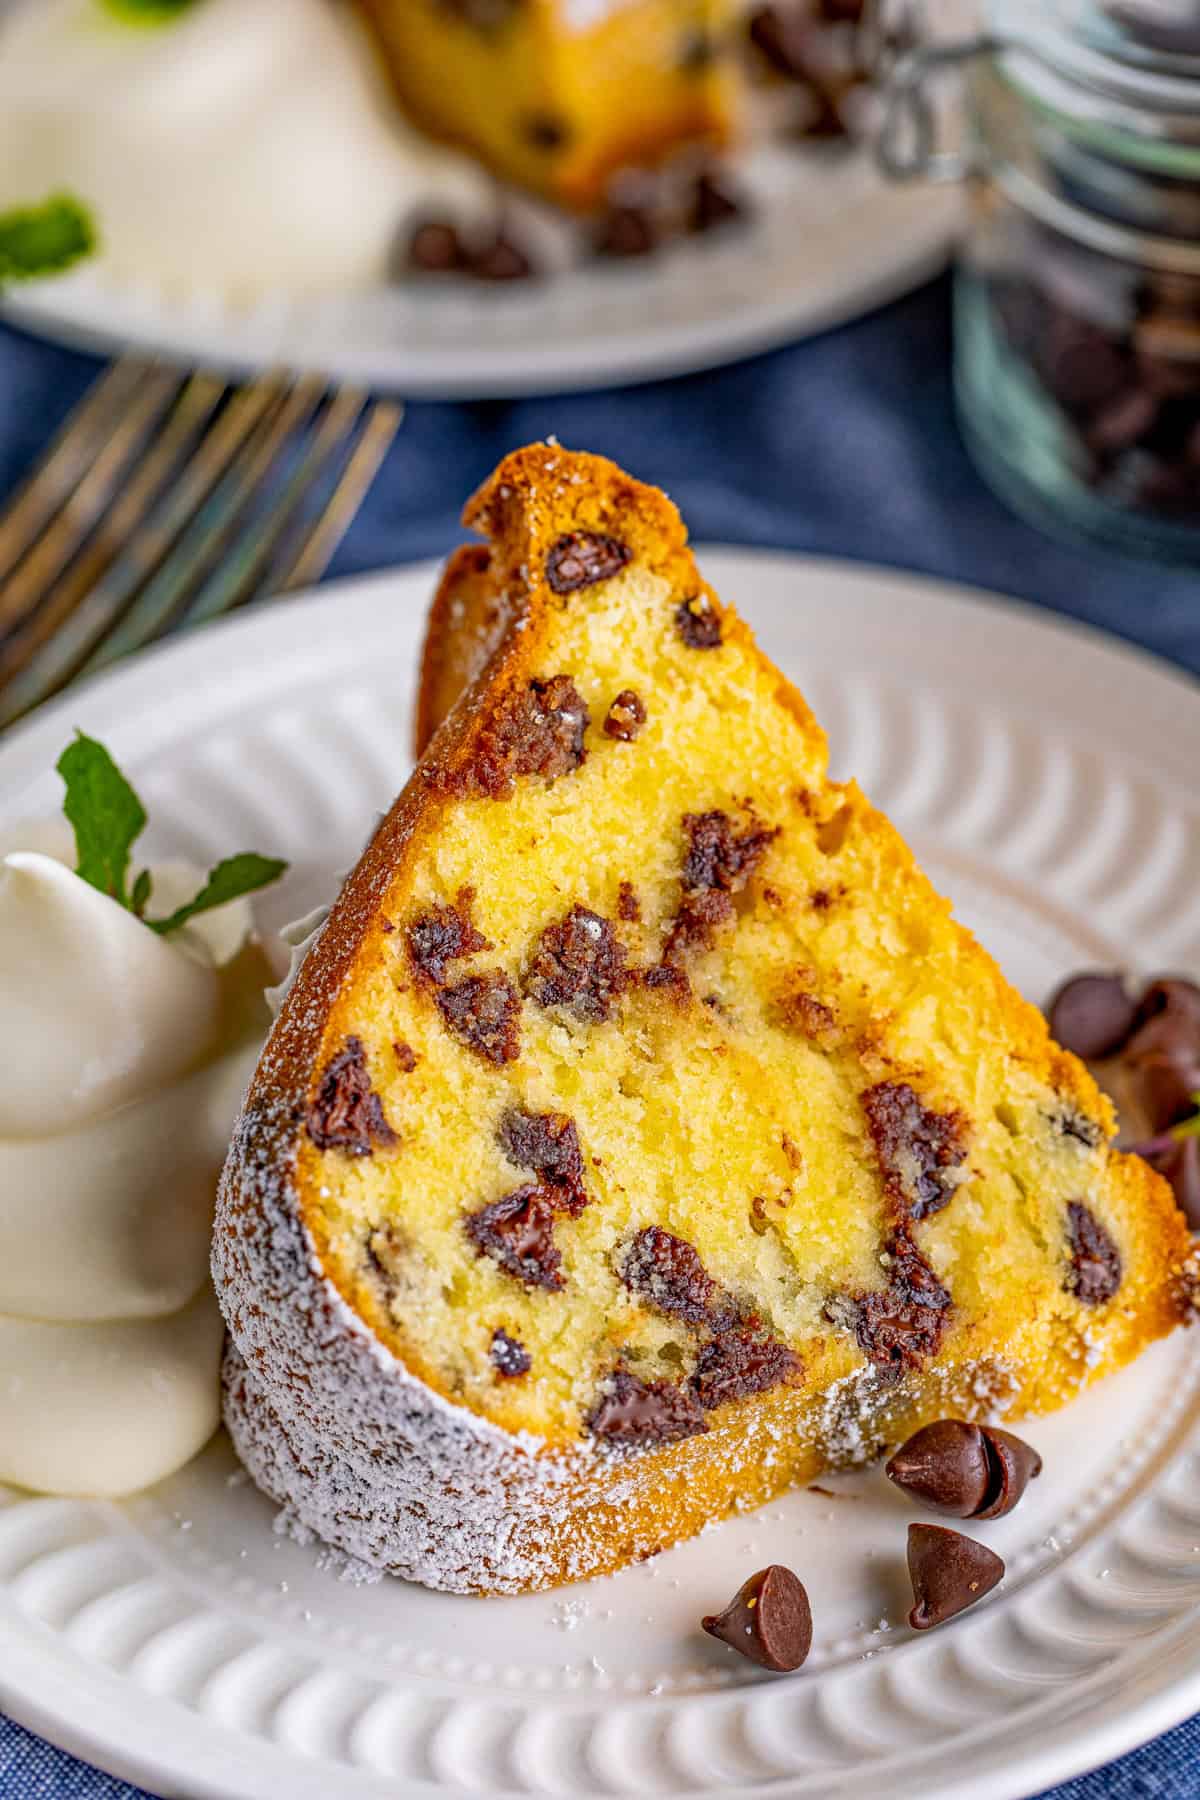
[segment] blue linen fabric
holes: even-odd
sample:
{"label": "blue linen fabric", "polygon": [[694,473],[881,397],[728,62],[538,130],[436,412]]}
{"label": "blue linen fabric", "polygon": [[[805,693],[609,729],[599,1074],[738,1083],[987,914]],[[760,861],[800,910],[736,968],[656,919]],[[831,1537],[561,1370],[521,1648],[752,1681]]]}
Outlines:
{"label": "blue linen fabric", "polygon": [[[673,494],[696,537],[862,559],[920,571],[1008,593],[1100,626],[1200,674],[1200,576],[1045,537],[1007,512],[987,491],[969,463],[955,429],[951,401],[949,284],[943,279],[846,328],[729,368],[639,388],[570,396],[458,405],[413,403],[383,470],[329,572],[336,576],[442,553],[460,536],[458,516],[464,497],[510,447],[554,433],[564,444],[604,452]],[[17,485],[98,371],[96,361],[0,327],[0,502]],[[1113,1765],[1057,1789],[1057,1800],[1200,1800],[1200,1723],[1198,1718]],[[0,1716],[0,1800],[138,1800],[138,1790],[82,1765]]]}

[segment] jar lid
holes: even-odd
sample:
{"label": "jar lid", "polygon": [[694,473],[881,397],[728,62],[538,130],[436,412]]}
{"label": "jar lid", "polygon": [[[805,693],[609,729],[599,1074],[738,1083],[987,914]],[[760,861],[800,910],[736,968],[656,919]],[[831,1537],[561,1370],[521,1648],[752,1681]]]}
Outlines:
{"label": "jar lid", "polygon": [[1200,27],[1195,0],[986,0],[987,19],[1015,79],[1056,111],[1074,115],[1118,106],[1133,114],[1175,115],[1187,124],[1183,134],[1194,141],[1200,110]]}

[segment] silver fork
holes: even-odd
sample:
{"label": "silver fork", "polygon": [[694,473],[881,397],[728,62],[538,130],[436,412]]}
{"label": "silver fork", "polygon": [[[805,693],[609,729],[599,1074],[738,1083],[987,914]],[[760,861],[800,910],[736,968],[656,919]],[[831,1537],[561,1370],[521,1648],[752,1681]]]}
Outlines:
{"label": "silver fork", "polygon": [[313,377],[272,373],[238,389],[205,372],[188,375],[158,363],[131,357],[120,360],[95,383],[24,487],[0,516],[0,729],[63,687],[168,632],[201,624],[263,595],[281,595],[312,583],[323,573],[367,493],[401,422],[402,407]]}

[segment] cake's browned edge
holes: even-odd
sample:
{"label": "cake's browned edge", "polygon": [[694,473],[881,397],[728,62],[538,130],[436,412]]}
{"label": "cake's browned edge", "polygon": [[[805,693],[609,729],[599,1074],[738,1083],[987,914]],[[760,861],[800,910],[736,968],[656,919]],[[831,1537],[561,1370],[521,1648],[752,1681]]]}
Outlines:
{"label": "cake's browned edge", "polygon": [[440,723],[480,676],[511,623],[510,610],[492,572],[490,551],[485,544],[466,544],[453,551],[447,561],[428,616],[420,661],[414,723],[414,753],[418,759],[424,754]]}

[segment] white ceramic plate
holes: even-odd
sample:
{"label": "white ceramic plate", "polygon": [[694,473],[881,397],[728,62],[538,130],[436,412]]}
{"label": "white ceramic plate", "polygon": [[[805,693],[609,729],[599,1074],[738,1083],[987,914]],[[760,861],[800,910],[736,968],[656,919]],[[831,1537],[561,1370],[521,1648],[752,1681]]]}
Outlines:
{"label": "white ceramic plate", "polygon": [[[1060,1416],[1029,1427],[1047,1468],[1013,1516],[978,1530],[1008,1561],[1006,1584],[974,1612],[921,1640],[905,1628],[904,1529],[913,1512],[876,1471],[791,1496],[620,1575],[546,1595],[482,1602],[389,1582],[355,1589],[320,1567],[319,1552],[273,1535],[271,1506],[240,1478],[223,1438],[178,1477],[127,1506],[35,1499],[0,1490],[0,1706],[68,1748],[164,1794],[231,1800],[396,1800],[396,1796],[738,1796],[1014,1800],[1124,1751],[1200,1707],[1200,1373],[1194,1340],[1181,1334]],[[931,871],[1031,997],[1082,963],[1200,966],[1200,800],[1194,780],[1200,694],[1159,665],[1089,634],[933,584],[850,567],[724,550],[703,557],[707,573],[742,608],[829,726],[838,768],[853,769],[908,830]],[[431,571],[381,576],[269,609],[142,658],[43,713],[0,750],[0,823],[58,804],[52,763],[75,723],[103,736],[138,779],[164,851],[201,856],[248,844],[296,859],[275,911],[302,910],[349,857],[405,775],[413,662]],[[818,1632],[810,1666],[793,1677],[764,1676],[700,1634],[696,1620],[771,1559],[794,1565],[810,1588]]]}
{"label": "white ceramic plate", "polygon": [[131,346],[237,374],[280,364],[418,397],[480,398],[586,389],[709,368],[843,322],[914,287],[944,264],[958,211],[957,197],[949,188],[888,186],[864,153],[775,151],[761,151],[746,174],[758,206],[755,222],[744,230],[671,247],[655,257],[620,265],[593,265],[511,288],[416,284],[305,301],[280,295],[240,308],[213,294],[167,295],[155,288],[120,285],[99,266],[4,295],[0,313],[19,325],[85,349],[113,354]]}

